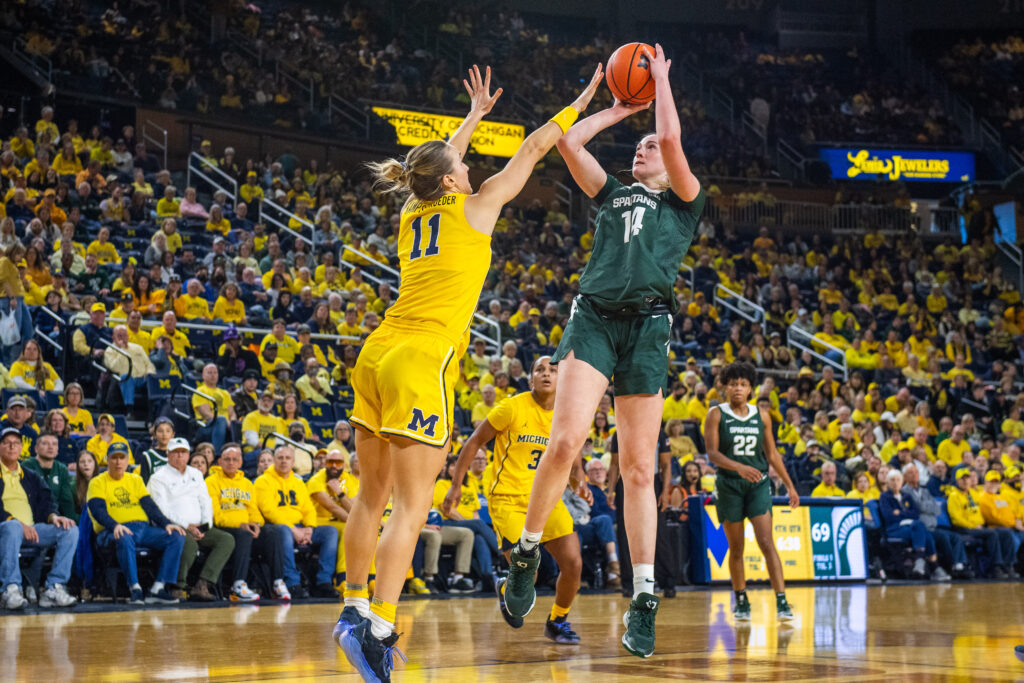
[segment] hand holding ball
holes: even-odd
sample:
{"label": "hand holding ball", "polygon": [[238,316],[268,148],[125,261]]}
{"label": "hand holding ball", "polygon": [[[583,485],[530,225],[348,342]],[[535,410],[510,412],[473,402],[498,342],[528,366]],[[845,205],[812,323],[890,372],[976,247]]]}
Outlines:
{"label": "hand holding ball", "polygon": [[651,63],[655,57],[655,49],[646,43],[632,42],[619,47],[609,58],[606,69],[607,83],[614,97],[624,104],[636,105],[649,103],[655,96],[655,83],[651,73]]}

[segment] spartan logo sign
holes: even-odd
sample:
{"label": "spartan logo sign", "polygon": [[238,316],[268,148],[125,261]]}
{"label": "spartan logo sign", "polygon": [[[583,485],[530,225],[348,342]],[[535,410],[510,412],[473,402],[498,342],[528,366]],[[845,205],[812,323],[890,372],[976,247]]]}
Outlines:
{"label": "spartan logo sign", "polygon": [[418,408],[413,408],[413,413],[412,418],[407,428],[414,431],[422,431],[425,436],[434,437],[435,433],[435,428],[440,417],[435,414],[425,417],[422,411]]}

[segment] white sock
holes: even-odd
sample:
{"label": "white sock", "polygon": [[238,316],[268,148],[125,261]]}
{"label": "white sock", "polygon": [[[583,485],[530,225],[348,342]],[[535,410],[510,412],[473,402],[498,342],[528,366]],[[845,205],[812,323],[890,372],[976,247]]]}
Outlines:
{"label": "white sock", "polygon": [[142,589],[140,585],[141,584],[136,583],[131,586],[131,590],[137,590],[141,591]]}
{"label": "white sock", "polygon": [[157,581],[152,584],[151,593],[156,594],[163,590],[165,586],[163,582]]}
{"label": "white sock", "polygon": [[464,574],[455,572],[451,574],[451,582],[454,583],[460,580],[464,577]]}
{"label": "white sock", "polygon": [[539,545],[544,531],[534,532],[529,532],[524,527],[519,543],[522,549],[527,552],[531,552]]}
{"label": "white sock", "polygon": [[634,591],[633,595],[634,599],[641,593],[654,593],[654,565],[653,564],[633,564],[633,585]]}
{"label": "white sock", "polygon": [[344,597],[344,606],[347,607],[351,606],[355,608],[361,617],[366,618],[370,618],[370,604],[368,598],[356,597]]}
{"label": "white sock", "polygon": [[374,637],[380,640],[384,639],[391,635],[394,631],[394,623],[387,621],[376,613],[370,612],[368,617],[371,623],[371,632]]}
{"label": "white sock", "polygon": [[608,561],[611,562],[618,562],[619,559],[617,554],[618,553],[613,551],[608,553]]}

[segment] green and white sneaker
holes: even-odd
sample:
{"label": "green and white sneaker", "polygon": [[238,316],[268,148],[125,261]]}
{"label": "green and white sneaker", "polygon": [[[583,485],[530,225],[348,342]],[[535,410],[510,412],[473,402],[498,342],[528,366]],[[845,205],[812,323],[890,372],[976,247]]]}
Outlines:
{"label": "green and white sneaker", "polygon": [[792,610],[785,596],[783,595],[777,597],[777,617],[779,621],[791,621],[794,617]]}
{"label": "green and white sneaker", "polygon": [[536,599],[536,594],[534,585],[540,558],[539,546],[530,553],[524,552],[518,542],[511,551],[509,563],[510,567],[504,588],[504,603],[506,609],[513,618],[523,618],[533,609]]}
{"label": "green and white sneaker", "polygon": [[734,620],[738,622],[747,622],[751,620],[751,606],[748,598],[745,596],[735,598],[735,603],[733,611]]}
{"label": "green and white sneaker", "polygon": [[629,609],[624,615],[623,620],[626,630],[621,639],[622,644],[629,653],[642,658],[650,657],[654,653],[655,643],[655,620],[660,600],[657,596],[645,592],[638,595],[631,601]]}

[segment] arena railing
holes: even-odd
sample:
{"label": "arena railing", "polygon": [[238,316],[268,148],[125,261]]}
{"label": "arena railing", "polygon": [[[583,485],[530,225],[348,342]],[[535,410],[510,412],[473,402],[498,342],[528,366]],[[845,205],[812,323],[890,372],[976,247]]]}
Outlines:
{"label": "arena railing", "polygon": [[[305,242],[312,247],[314,243],[312,239],[313,225],[309,220],[300,217],[274,201],[268,198],[264,198],[260,203],[259,211],[260,219],[269,223]],[[295,219],[301,224],[309,228],[311,233],[309,238],[290,227],[286,221],[290,221],[291,219]],[[270,212],[275,212],[278,217],[273,216]]]}
{"label": "arena railing", "polygon": [[[183,322],[178,321],[176,325],[177,328],[222,332],[232,327],[241,334],[253,334],[266,335],[271,333],[273,329],[247,326],[235,326],[228,324],[200,323]],[[360,342],[362,338],[348,335],[337,335],[316,333],[311,335],[311,339],[319,339],[329,341],[349,341]],[[155,328],[163,326],[160,320],[143,320],[140,326],[144,328]]]}
{"label": "arena railing", "polygon": [[141,132],[143,140],[152,144],[163,153],[163,169],[167,169],[168,165],[168,131],[147,118],[143,123]]}
{"label": "arena railing", "polygon": [[327,113],[329,123],[333,123],[333,117],[337,115],[343,118],[356,127],[365,139],[369,140],[371,135],[370,126],[370,116],[367,110],[332,92],[328,98]]}
{"label": "arena railing", "polygon": [[[182,381],[175,385],[169,400],[174,414],[186,420],[190,421],[195,420],[196,423],[204,427],[208,427],[214,423],[218,416],[218,406],[216,398],[208,394],[204,393],[197,388],[190,387]],[[196,395],[209,401],[213,412],[213,416],[211,420],[205,423],[197,416],[179,410],[175,404],[174,400],[179,389],[183,390],[191,394]]]}
{"label": "arena railing", "polygon": [[[236,180],[220,169],[206,161],[201,155],[194,151],[189,154],[187,169],[187,184],[191,187],[193,173],[198,176],[215,188],[230,196],[233,202],[237,201],[238,191],[238,184]],[[227,184],[223,185],[213,178],[210,174],[218,176]]]}
{"label": "arena railing", "polygon": [[1016,270],[1016,279],[1019,291],[1024,291],[1024,253],[1018,245],[1005,241],[997,241],[995,244],[997,248],[1013,266]]}
{"label": "arena railing", "polygon": [[[845,354],[841,349],[816,337],[792,323],[787,329],[787,340],[788,344],[800,350],[808,353],[813,357],[841,372],[844,380],[848,379],[848,367]],[[818,345],[842,355],[842,361],[838,362],[815,349],[813,345]]]}
{"label": "arena railing", "polygon": [[[713,299],[714,303],[730,310],[745,319],[761,326],[763,332],[767,334],[767,325],[765,309],[753,301],[719,283],[715,287]],[[721,291],[726,296],[720,296]]]}
{"label": "arena railing", "polygon": [[32,71],[41,79],[45,79],[48,84],[52,84],[53,80],[53,69],[52,62],[49,58],[31,53],[26,48],[26,41],[21,37],[16,37],[11,44],[11,51],[14,57],[25,67]]}
{"label": "arena railing", "polygon": [[554,181],[554,185],[556,189],[556,196],[558,200],[565,204],[567,208],[567,217],[571,223],[573,219],[573,203],[574,193],[570,187],[558,181]]}
{"label": "arena railing", "polygon": [[[44,340],[47,344],[53,346],[57,352],[57,358],[61,360],[60,376],[63,377],[67,376],[67,372],[68,354],[64,352],[66,346],[58,342],[47,335],[41,332],[33,324],[34,338]],[[69,327],[68,321],[45,306],[39,306],[35,310],[42,311],[57,322],[62,332],[61,338],[66,344],[68,336],[67,331]]]}
{"label": "arena railing", "polygon": [[[362,271],[364,278],[377,285],[386,283],[393,287],[396,294],[400,294],[400,284],[401,276],[399,270],[373,259],[371,255],[348,245],[342,244],[342,254],[349,253],[369,262],[369,264],[361,264],[341,258],[339,265],[351,270],[358,266]],[[261,204],[261,218],[286,231],[312,246],[313,242],[308,238],[292,229],[285,223],[269,215],[264,209],[263,205],[282,216],[285,221],[293,218],[313,232],[315,226],[309,220],[298,216],[272,200],[266,199]],[[502,342],[499,325],[478,312],[474,312],[473,317],[481,325],[485,324],[495,330],[493,337],[471,328],[470,333],[471,337],[483,339],[486,344],[493,346],[496,352],[500,352]],[[366,268],[373,268],[392,276],[394,281],[390,282],[367,271]]]}
{"label": "arena railing", "polygon": [[680,263],[680,272],[684,271],[688,273],[689,286],[692,293],[695,285],[695,280],[694,269],[690,266],[684,263]]}

